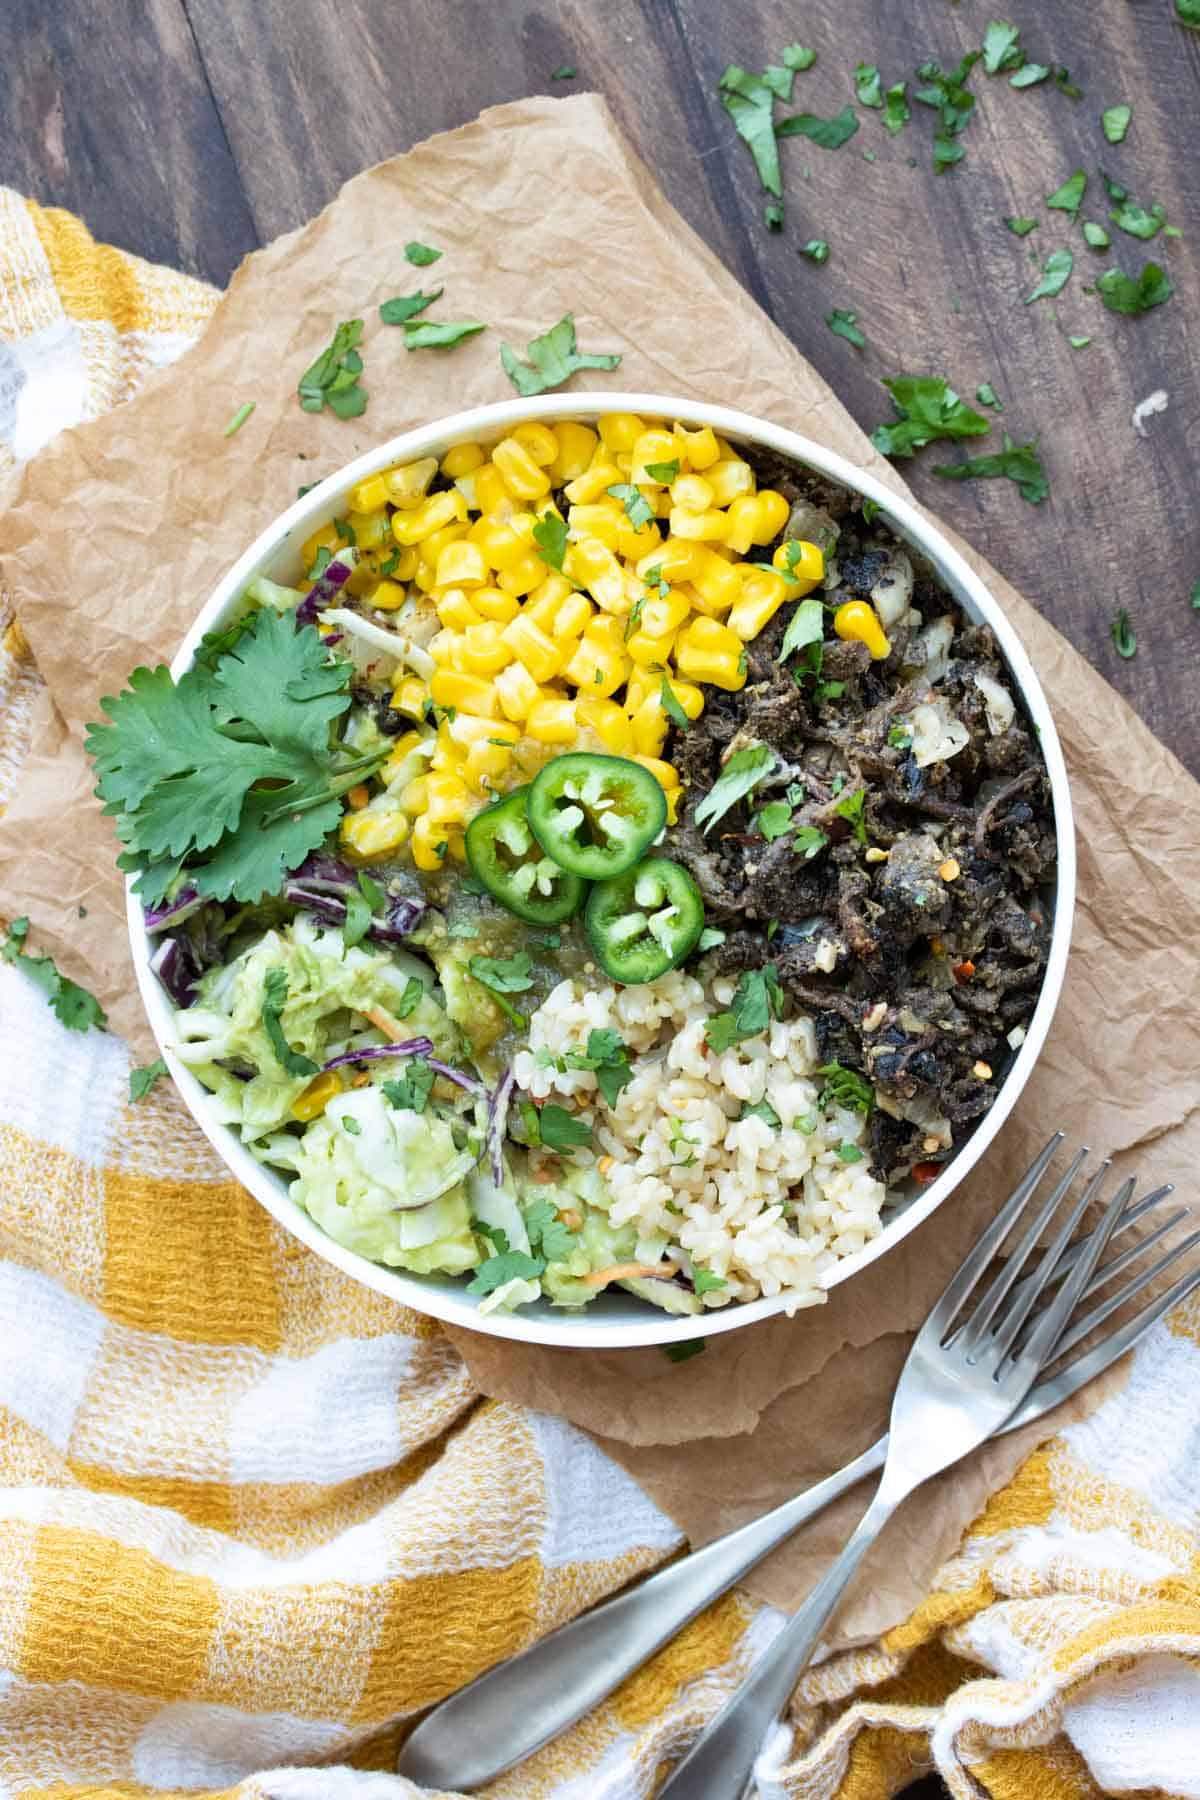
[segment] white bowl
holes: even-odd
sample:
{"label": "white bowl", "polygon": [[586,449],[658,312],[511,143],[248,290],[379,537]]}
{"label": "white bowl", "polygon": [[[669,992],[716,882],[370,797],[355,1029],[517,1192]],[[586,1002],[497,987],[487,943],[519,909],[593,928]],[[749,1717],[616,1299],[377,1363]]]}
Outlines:
{"label": "white bowl", "polygon": [[[823,1287],[835,1287],[890,1250],[934,1212],[983,1156],[1012,1110],[1044,1044],[1064,978],[1075,898],[1075,850],[1069,789],[1061,748],[1045,696],[1025,652],[999,606],[959,553],[907,502],[840,456],[784,427],[731,409],[663,396],[634,393],[590,393],[515,400],[471,409],[395,437],[326,478],[269,524],[224,577],[201,610],[170,666],[176,678],[188,667],[201,636],[223,624],[251,580],[261,574],[288,584],[300,574],[299,547],[321,523],[344,512],[349,489],[378,469],[429,455],[439,456],[461,440],[495,440],[520,420],[595,420],[618,411],[709,425],[725,437],[776,452],[877,502],[898,535],[924,554],[967,616],[991,626],[1037,730],[1051,785],[1058,857],[1051,941],[1044,981],[1026,1036],[991,1108],[966,1143],[931,1184],[896,1204],[878,1238],[822,1276]],[[339,1269],[405,1305],[448,1322],[505,1338],[560,1347],[618,1349],[700,1338],[737,1329],[785,1311],[784,1298],[765,1299],[686,1317],[669,1316],[630,1295],[607,1292],[577,1316],[540,1301],[516,1314],[480,1313],[464,1279],[411,1276],[377,1264],[335,1243],[289,1196],[284,1179],[252,1158],[233,1129],[213,1120],[206,1089],[173,1052],[172,1008],[148,964],[153,946],[143,927],[141,906],[129,889],[128,918],[135,971],[151,1025],[179,1090],[198,1125],[233,1174],[288,1231]]]}

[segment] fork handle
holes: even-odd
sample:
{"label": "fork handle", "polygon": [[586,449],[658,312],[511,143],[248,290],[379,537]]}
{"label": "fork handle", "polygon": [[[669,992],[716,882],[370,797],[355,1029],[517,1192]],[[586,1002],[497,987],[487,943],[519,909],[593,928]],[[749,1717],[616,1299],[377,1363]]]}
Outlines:
{"label": "fork handle", "polygon": [[770,1727],[778,1719],[856,1569],[908,1489],[887,1483],[887,1477],[839,1557],[756,1663],[750,1674],[702,1733],[660,1791],[658,1800],[739,1800],[750,1790],[756,1761]]}
{"label": "fork handle", "polygon": [[443,1702],[410,1735],[397,1762],[398,1773],[429,1787],[469,1790],[495,1778],[567,1728],[603,1699],[710,1603],[806,1521],[886,1461],[887,1435],[839,1471],[759,1518],[675,1562],[549,1635]]}

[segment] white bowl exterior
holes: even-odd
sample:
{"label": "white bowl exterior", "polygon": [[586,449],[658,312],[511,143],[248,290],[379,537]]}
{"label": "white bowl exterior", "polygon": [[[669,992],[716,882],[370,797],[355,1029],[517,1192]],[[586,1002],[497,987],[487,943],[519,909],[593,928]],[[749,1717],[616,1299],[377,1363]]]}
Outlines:
{"label": "white bowl exterior", "polygon": [[[410,431],[364,454],[311,489],[264,530],[222,579],[198,615],[170,666],[176,677],[188,667],[202,634],[216,628],[257,574],[293,580],[297,548],[320,524],[342,512],[350,488],[380,468],[445,451],[462,440],[492,440],[521,420],[595,419],[623,411],[708,425],[723,435],[777,452],[876,502],[899,532],[926,556],[965,613],[992,628],[1037,730],[1051,785],[1057,840],[1056,902],[1046,973],[1026,1036],[990,1111],[939,1176],[895,1214],[872,1242],[825,1273],[821,1286],[833,1288],[894,1247],[939,1206],[983,1156],[1012,1110],[1045,1042],[1064,979],[1075,901],[1076,862],[1071,800],[1061,745],[1042,688],[1014,630],[978,576],[938,530],[919,515],[913,505],[839,455],[788,429],[729,408],[643,393],[587,393],[516,399],[469,410]],[[518,1314],[480,1313],[462,1280],[413,1277],[371,1261],[333,1241],[289,1196],[284,1180],[252,1157],[234,1130],[213,1120],[207,1091],[174,1053],[172,1007],[149,966],[152,947],[130,884],[126,907],[135,972],[153,1032],[186,1104],[205,1136],[234,1175],[287,1230],[339,1269],[407,1306],[451,1323],[509,1339],[566,1348],[619,1349],[689,1340],[733,1330],[786,1311],[787,1300],[781,1296],[682,1317],[658,1313],[634,1297],[608,1293],[579,1316],[540,1302]]]}

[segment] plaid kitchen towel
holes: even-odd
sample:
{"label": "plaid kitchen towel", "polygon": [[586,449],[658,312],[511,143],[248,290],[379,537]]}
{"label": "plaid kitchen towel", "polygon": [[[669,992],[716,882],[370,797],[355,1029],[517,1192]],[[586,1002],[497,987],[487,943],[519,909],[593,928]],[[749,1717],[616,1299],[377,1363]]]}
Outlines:
{"label": "plaid kitchen towel", "polygon": [[[586,1437],[562,1421],[482,1399],[438,1326],[353,1283],[294,1242],[226,1175],[168,1086],[128,1103],[129,1052],[108,1033],[64,1031],[27,978],[0,962],[0,1797],[202,1793],[291,1800],[412,1800],[416,1790],[389,1772],[408,1722],[419,1710],[676,1550],[679,1531]],[[762,1800],[884,1800],[933,1765],[962,1800],[1063,1800],[1136,1790],[1200,1800],[1200,1304],[1192,1304],[1144,1342],[1124,1390],[1037,1452],[985,1510],[914,1615],[880,1642],[815,1667],[759,1763]],[[0,189],[0,468],[30,455],[56,431],[117,404],[197,337],[217,297],[202,284],[93,243],[80,222]],[[578,1728],[487,1791],[510,1800],[641,1800],[783,1622],[736,1594],[716,1605]],[[0,618],[0,805],[18,785],[39,678],[15,620]]]}

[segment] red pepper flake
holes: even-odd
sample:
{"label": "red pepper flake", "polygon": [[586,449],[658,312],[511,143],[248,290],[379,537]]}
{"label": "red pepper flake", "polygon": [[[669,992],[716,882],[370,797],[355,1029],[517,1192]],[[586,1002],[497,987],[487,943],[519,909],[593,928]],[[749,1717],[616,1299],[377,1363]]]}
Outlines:
{"label": "red pepper flake", "polygon": [[941,1172],[943,1165],[930,1161],[914,1165],[911,1172],[914,1179],[920,1183],[927,1184],[933,1181]]}
{"label": "red pepper flake", "polygon": [[953,966],[952,972],[957,982],[961,985],[969,981],[976,974],[976,965],[969,959],[965,959],[961,962]]}

